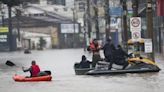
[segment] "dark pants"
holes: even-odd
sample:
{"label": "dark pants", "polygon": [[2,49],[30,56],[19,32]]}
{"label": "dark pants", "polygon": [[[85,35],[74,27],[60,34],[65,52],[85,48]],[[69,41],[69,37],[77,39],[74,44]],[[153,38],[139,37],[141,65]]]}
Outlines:
{"label": "dark pants", "polygon": [[92,67],[95,68],[95,67],[98,62],[99,61],[103,60],[101,59],[100,54],[93,54],[92,59]]}
{"label": "dark pants", "polygon": [[122,65],[124,67],[121,69],[125,69],[129,64],[125,59],[126,58],[111,58],[110,63],[108,69],[110,70],[112,67],[113,63],[118,65]]}
{"label": "dark pants", "polygon": [[30,71],[30,77],[36,77],[41,76],[45,76],[49,75],[47,72],[43,71],[39,72],[38,75],[39,76],[32,76],[32,71]]}
{"label": "dark pants", "polygon": [[40,71],[42,72],[39,72],[38,76],[47,76],[48,74],[44,71]]}
{"label": "dark pants", "polygon": [[115,64],[120,65],[124,66],[123,67],[122,69],[125,69],[129,64],[125,59],[121,59],[117,61],[116,60]]}
{"label": "dark pants", "polygon": [[108,67],[108,70],[111,70],[112,66],[114,62],[114,58],[112,56],[108,56],[107,58],[107,62],[111,62],[110,63]]}

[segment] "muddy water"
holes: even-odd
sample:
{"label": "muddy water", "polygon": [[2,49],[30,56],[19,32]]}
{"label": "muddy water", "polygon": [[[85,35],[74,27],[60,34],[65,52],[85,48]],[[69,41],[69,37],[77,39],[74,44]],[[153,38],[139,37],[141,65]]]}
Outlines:
{"label": "muddy water", "polygon": [[[126,74],[106,76],[78,76],[74,74],[73,65],[75,62],[79,62],[81,58],[81,55],[85,54],[88,58],[88,59],[92,59],[90,54],[83,51],[83,49],[66,49],[64,50],[54,50],[36,51],[32,51],[32,54],[24,54],[23,52],[1,53],[0,54],[0,92],[163,92],[164,88],[164,74],[163,70],[158,73],[133,74]],[[12,76],[15,74],[25,75],[29,75],[29,73],[23,73],[21,69],[22,66],[26,67],[30,66],[31,60],[36,60],[37,62],[40,66],[42,70],[51,70],[53,78],[51,82],[31,82],[33,83],[25,82],[21,83],[13,81]],[[17,66],[18,67],[10,67],[5,65],[6,60],[8,60],[8,59],[14,62]],[[164,67],[164,60],[157,58],[156,61],[162,70]]]}

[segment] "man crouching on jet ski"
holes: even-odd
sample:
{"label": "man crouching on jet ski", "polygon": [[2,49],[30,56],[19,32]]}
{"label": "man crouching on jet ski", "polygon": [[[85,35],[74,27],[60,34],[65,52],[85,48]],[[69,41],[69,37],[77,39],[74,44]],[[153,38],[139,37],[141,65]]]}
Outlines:
{"label": "man crouching on jet ski", "polygon": [[127,60],[126,62],[126,58],[130,56],[122,49],[121,45],[118,45],[116,50],[114,52],[112,56],[113,56],[113,60],[109,60],[113,62],[110,62],[110,64],[108,68],[110,70],[112,67],[113,63],[118,65],[122,65],[124,67],[121,69],[125,69],[129,64]]}

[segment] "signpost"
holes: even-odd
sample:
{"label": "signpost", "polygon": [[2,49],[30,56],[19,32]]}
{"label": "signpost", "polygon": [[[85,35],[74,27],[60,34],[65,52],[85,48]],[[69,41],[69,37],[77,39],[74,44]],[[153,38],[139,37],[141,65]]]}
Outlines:
{"label": "signpost", "polygon": [[139,17],[134,17],[130,18],[130,28],[132,39],[135,43],[136,42],[140,40],[141,38],[141,18]]}
{"label": "signpost", "polygon": [[9,30],[8,31],[8,27],[0,27],[0,50],[8,50],[9,48],[8,34]]}
{"label": "signpost", "polygon": [[0,27],[0,33],[8,33],[9,32],[8,27]]}
{"label": "signpost", "polygon": [[141,32],[139,31],[134,31],[130,34],[132,35],[132,40],[135,42],[140,40],[141,38]]}
{"label": "signpost", "polygon": [[144,45],[145,53],[152,53],[152,40],[150,39],[145,39],[144,42],[145,42]]}
{"label": "signpost", "polygon": [[130,30],[133,31],[141,31],[141,18],[139,17],[133,17],[131,18],[130,19]]}
{"label": "signpost", "polygon": [[123,12],[122,8],[120,7],[108,7],[111,9],[109,10],[110,16],[115,17],[121,16]]}

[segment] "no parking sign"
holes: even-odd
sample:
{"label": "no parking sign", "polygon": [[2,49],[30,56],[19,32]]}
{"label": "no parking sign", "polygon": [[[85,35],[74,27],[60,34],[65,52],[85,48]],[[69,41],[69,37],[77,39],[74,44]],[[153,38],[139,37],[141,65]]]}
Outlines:
{"label": "no parking sign", "polygon": [[130,19],[130,30],[133,31],[141,31],[141,18],[139,17],[133,17],[131,18]]}
{"label": "no parking sign", "polygon": [[139,41],[141,37],[141,18],[139,17],[133,17],[131,18],[130,19],[130,28],[132,39],[134,42]]}
{"label": "no parking sign", "polygon": [[132,38],[132,40],[135,42],[140,40],[141,38],[141,32],[139,31],[133,31],[131,32]]}

